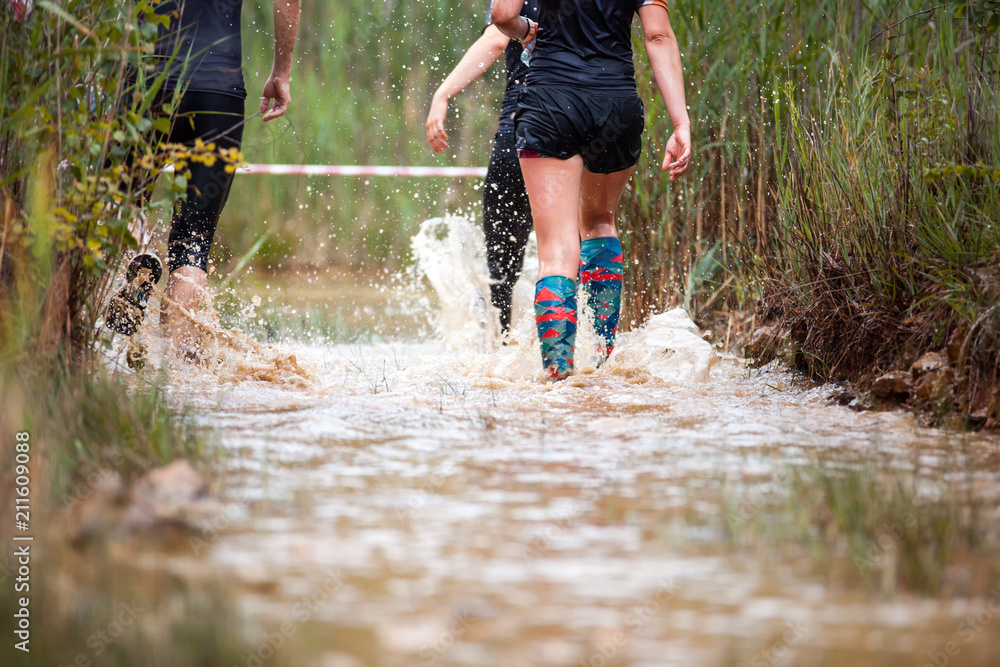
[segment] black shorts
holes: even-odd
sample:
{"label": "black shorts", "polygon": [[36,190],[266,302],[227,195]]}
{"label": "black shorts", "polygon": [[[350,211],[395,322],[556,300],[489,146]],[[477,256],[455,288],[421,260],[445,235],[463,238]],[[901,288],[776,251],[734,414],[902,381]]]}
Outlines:
{"label": "black shorts", "polygon": [[537,87],[522,90],[515,119],[518,154],[524,157],[534,156],[567,159],[579,154],[583,159],[585,168],[592,173],[607,174],[627,169],[637,164],[641,153],[641,137],[644,127],[644,106],[637,94],[610,96],[591,90],[572,87],[553,86]]}

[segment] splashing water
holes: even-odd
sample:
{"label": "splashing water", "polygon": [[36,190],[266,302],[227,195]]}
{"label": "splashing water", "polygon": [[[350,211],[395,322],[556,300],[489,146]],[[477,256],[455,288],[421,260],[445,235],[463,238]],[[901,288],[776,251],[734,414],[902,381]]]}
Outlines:
{"label": "splashing water", "polygon": [[[185,356],[172,349],[168,327],[161,325],[158,315],[167,298],[162,290],[155,288],[147,306],[146,315],[136,335],[126,338],[118,337],[113,349],[116,353],[107,359],[118,366],[123,358],[130,366],[141,368],[146,366],[167,370],[171,381],[194,379],[200,383],[210,378],[218,383],[251,382],[269,382],[292,388],[305,389],[312,387],[316,382],[315,369],[299,362],[294,353],[277,349],[273,346],[259,343],[239,329],[223,327],[219,313],[212,305],[218,295],[208,291],[202,308],[192,311],[170,303],[170,317],[181,319],[189,325],[195,340],[193,349]],[[245,321],[252,320],[261,300],[257,297],[244,306],[239,315]]]}
{"label": "splashing water", "polygon": [[609,367],[640,369],[664,381],[679,383],[704,383],[709,381],[711,370],[719,359],[711,345],[703,339],[698,328],[683,309],[678,308],[653,317],[638,331],[624,335],[621,345],[614,351],[608,362]]}
{"label": "splashing water", "polygon": [[440,331],[448,348],[454,351],[472,350],[478,352],[486,352],[498,343],[500,334],[498,314],[490,300],[490,280],[484,252],[485,242],[483,231],[465,217],[449,215],[441,218],[433,218],[422,223],[419,232],[411,239],[412,250],[419,271],[433,287],[440,301]]}
{"label": "splashing water", "polygon": [[[472,352],[486,354],[499,361],[495,369],[498,373],[524,371],[533,365],[528,357],[539,358],[533,316],[533,285],[538,263],[533,234],[526,256],[525,265],[514,291],[510,340],[518,345],[518,349],[501,351],[498,313],[490,302],[490,280],[484,252],[485,241],[481,228],[464,216],[451,215],[425,221],[411,241],[420,274],[430,282],[440,300],[440,333],[450,353]],[[620,335],[618,347],[605,367],[607,371],[634,374],[638,369],[664,380],[706,382],[716,357],[710,345],[701,338],[697,327],[682,309],[678,309],[652,319],[647,326],[635,333]],[[592,312],[584,291],[579,290],[580,311],[575,367],[582,372],[593,372],[601,359],[600,341],[594,330]],[[539,360],[536,371],[541,371]],[[473,362],[472,367],[482,366]]]}
{"label": "splashing water", "polygon": [[[533,235],[526,253],[525,266],[513,292],[512,329],[502,346],[498,313],[490,300],[490,280],[484,252],[485,241],[481,228],[466,216],[450,215],[425,221],[411,241],[417,268],[412,278],[428,280],[439,298],[438,333],[457,368],[464,370],[463,375],[515,380],[542,376],[533,316],[533,278],[537,270],[537,255]],[[296,353],[259,343],[238,328],[225,328],[213,303],[218,294],[208,294],[203,308],[193,312],[172,304],[171,310],[197,333],[196,364],[219,383],[272,382],[290,388],[309,389],[322,385],[312,365],[300,363]],[[600,372],[635,377],[644,374],[673,382],[705,382],[717,357],[709,344],[702,340],[696,326],[681,309],[653,318],[646,327],[630,334],[620,334],[617,349]],[[140,334],[119,344],[119,356],[157,367],[168,366],[175,376],[191,377],[192,365],[169,353],[169,342],[155,315],[166,296],[155,289]],[[600,359],[600,340],[594,331],[587,296],[581,289],[576,368],[581,374],[594,374]],[[241,307],[238,320],[252,323],[262,299],[257,295]],[[411,294],[416,290],[408,289],[401,294]]]}
{"label": "splashing water", "polygon": [[[984,601],[917,598],[903,591],[879,596],[841,583],[853,576],[852,553],[825,555],[838,565],[822,572],[806,546],[738,548],[733,534],[794,524],[781,513],[795,499],[781,474],[821,457],[848,465],[874,455],[899,468],[912,462],[929,477],[977,464],[975,494],[996,499],[1000,467],[989,455],[997,439],[927,431],[904,413],[856,413],[828,402],[830,389],[802,387],[787,373],[748,374],[742,361],[716,352],[682,310],[663,312],[639,330],[621,334],[614,355],[598,370],[588,356],[597,336],[581,326],[576,374],[561,383],[543,382],[531,311],[533,255],[515,292],[513,344],[500,345],[479,231],[468,218],[454,216],[426,221],[412,242],[417,270],[435,288],[441,309],[438,333],[417,341],[394,338],[347,344],[286,343],[263,346],[241,332],[223,328],[211,312],[193,315],[207,338],[210,364],[183,366],[171,376],[173,398],[201,411],[227,453],[225,523],[196,562],[232,577],[249,620],[251,641],[294,619],[288,611],[317,591],[326,591],[309,620],[315,631],[285,638],[292,664],[381,665],[619,665],[846,664],[875,667],[891,656],[917,664],[952,639],[962,614],[980,610]],[[985,664],[1000,646],[995,636],[983,632],[963,650],[969,665]],[[366,306],[385,313],[414,291],[389,291]],[[256,304],[243,307],[251,320]]]}

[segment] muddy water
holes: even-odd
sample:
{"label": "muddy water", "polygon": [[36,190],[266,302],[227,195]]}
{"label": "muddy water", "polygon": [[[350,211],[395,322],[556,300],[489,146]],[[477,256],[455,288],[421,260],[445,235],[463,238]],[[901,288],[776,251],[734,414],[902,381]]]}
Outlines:
{"label": "muddy water", "polygon": [[[750,372],[736,359],[719,356],[704,379],[667,380],[635,363],[610,363],[557,384],[542,383],[528,324],[521,320],[514,345],[500,347],[477,317],[475,294],[452,295],[469,312],[432,336],[386,335],[362,343],[296,342],[278,344],[266,354],[295,358],[296,366],[261,380],[196,367],[174,376],[173,399],[193,407],[212,428],[227,458],[222,492],[227,509],[198,551],[206,564],[234,581],[255,655],[247,655],[246,665],[268,659],[276,645],[289,664],[330,666],[489,665],[996,665],[1000,651],[1000,597],[989,612],[990,599],[923,596],[902,591],[877,592],[856,583],[850,557],[825,558],[807,543],[744,543],[730,532],[734,504],[782,505],[787,469],[827,461],[873,460],[941,474],[974,460],[993,463],[975,469],[975,492],[988,502],[983,520],[997,525],[998,439],[923,429],[906,413],[859,413],[831,404],[824,389],[806,387],[780,371]],[[396,310],[391,290],[371,290],[342,276],[334,293],[366,293],[365,313]],[[622,351],[652,345],[640,332],[620,341]],[[978,625],[959,627],[969,613],[981,619]]]}

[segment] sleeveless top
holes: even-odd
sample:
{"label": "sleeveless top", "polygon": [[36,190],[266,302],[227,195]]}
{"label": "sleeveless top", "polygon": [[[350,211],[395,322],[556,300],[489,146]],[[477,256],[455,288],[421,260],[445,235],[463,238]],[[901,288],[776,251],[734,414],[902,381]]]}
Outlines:
{"label": "sleeveless top", "polygon": [[631,43],[631,28],[633,17],[641,6],[653,4],[666,8],[666,0],[537,0],[540,6],[537,42],[527,80],[528,85],[562,85],[601,91],[613,95],[635,93],[635,85]]}

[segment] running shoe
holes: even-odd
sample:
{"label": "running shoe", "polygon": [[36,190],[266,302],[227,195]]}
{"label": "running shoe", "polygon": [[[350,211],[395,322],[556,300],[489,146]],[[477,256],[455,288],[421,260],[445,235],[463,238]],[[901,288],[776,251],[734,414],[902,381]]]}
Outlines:
{"label": "running shoe", "polygon": [[133,335],[142,323],[148,298],[154,286],[159,282],[163,272],[162,265],[158,257],[149,253],[143,253],[136,256],[127,267],[125,283],[109,304],[105,318],[107,326],[118,333],[127,336]]}

